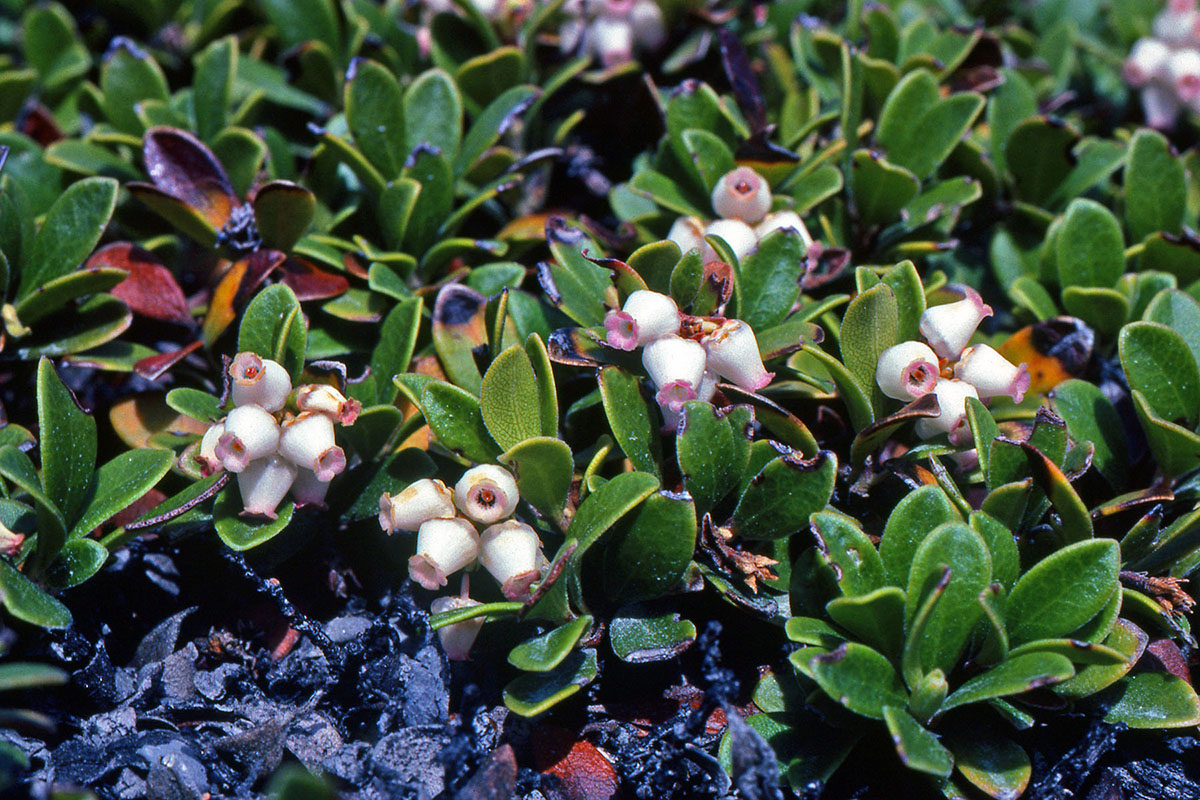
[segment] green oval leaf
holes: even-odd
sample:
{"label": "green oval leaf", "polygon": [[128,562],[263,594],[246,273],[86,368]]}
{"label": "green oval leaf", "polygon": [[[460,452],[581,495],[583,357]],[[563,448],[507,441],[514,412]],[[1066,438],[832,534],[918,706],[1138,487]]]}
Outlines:
{"label": "green oval leaf", "polygon": [[442,381],[435,381],[425,386],[421,393],[420,406],[428,423],[442,445],[448,449],[479,463],[492,463],[501,452],[485,426],[478,400],[470,393]]}
{"label": "green oval leaf", "polygon": [[1055,243],[1058,282],[1063,287],[1077,286],[1110,288],[1114,286],[1124,270],[1124,242],[1120,224],[1109,210],[1095,201],[1078,197],[1068,207]]}
{"label": "green oval leaf", "polygon": [[947,698],[939,713],[944,713],[957,707],[990,699],[1018,694],[1043,686],[1056,684],[1073,676],[1075,672],[1070,660],[1058,653],[1027,653],[1012,657],[986,672],[967,681]]}
{"label": "green oval leaf", "polygon": [[885,722],[901,762],[910,769],[944,778],[949,776],[953,768],[953,757],[933,733],[923,727],[904,709],[889,705],[882,709]]}
{"label": "green oval leaf", "polygon": [[262,545],[283,531],[291,521],[295,506],[289,500],[278,509],[276,520],[266,520],[239,516],[244,507],[239,493],[231,488],[226,488],[219,496],[213,508],[213,525],[219,537],[227,546],[236,551],[243,551]]}
{"label": "green oval leaf", "polygon": [[23,574],[5,560],[0,559],[0,601],[8,612],[21,621],[44,628],[63,629],[71,625],[72,617],[69,610],[56,599],[42,591]]}
{"label": "green oval leaf", "polygon": [[695,506],[689,498],[661,492],[650,496],[634,511],[617,524],[604,551],[605,601],[624,604],[646,600],[666,594],[678,585],[695,551],[697,527]]}
{"label": "green oval leaf", "polygon": [[752,479],[742,494],[734,511],[730,524],[735,533],[749,539],[775,539],[787,536],[803,528],[812,514],[824,508],[829,502],[836,481],[837,467],[837,455],[823,449],[812,459],[805,459],[796,453],[780,456],[767,463]]}
{"label": "green oval leaf", "polygon": [[1182,679],[1170,673],[1148,671],[1127,677],[1120,685],[1112,690],[1115,700],[1103,719],[1110,724],[1123,723],[1134,729],[1162,729],[1194,726],[1200,723],[1200,699],[1192,686]]}
{"label": "green oval leaf", "polygon": [[480,409],[484,423],[492,437],[503,449],[510,450],[524,441],[541,435],[541,425],[537,415],[529,412],[539,406],[538,384],[529,358],[520,345],[512,345],[495,358],[483,378],[480,393]]}
{"label": "green oval leaf", "polygon": [[1170,143],[1161,133],[1147,128],[1138,128],[1130,144],[1128,163],[1124,175],[1125,200],[1124,209],[1126,221],[1133,239],[1138,242],[1155,232],[1178,233],[1183,223],[1187,201],[1187,176],[1182,161],[1172,153]]}
{"label": "green oval leaf", "polygon": [[609,623],[609,640],[615,654],[623,661],[630,663],[648,663],[668,660],[677,656],[687,649],[695,640],[697,633],[694,623],[681,618],[677,612],[654,613],[642,606],[635,605],[621,608]]}
{"label": "green oval leaf", "polygon": [[573,621],[566,623],[543,634],[528,640],[513,648],[508,655],[508,662],[522,671],[543,673],[553,670],[570,654],[578,641],[588,629],[592,621],[591,616],[585,615]]}
{"label": "green oval leaf", "polygon": [[1185,341],[1179,334],[1163,325],[1152,322],[1134,322],[1122,328],[1118,342],[1120,359],[1131,389],[1142,393],[1157,415],[1168,421],[1185,420],[1188,427],[1195,427],[1200,409],[1200,371]]}
{"label": "green oval leaf", "polygon": [[907,586],[913,559],[921,543],[928,533],[943,523],[962,521],[962,517],[943,490],[937,486],[923,486],[905,495],[888,516],[879,545],[879,554],[887,573],[888,581],[897,586]]}
{"label": "green oval leaf", "polygon": [[1038,639],[1064,637],[1079,628],[1103,609],[1114,591],[1118,591],[1119,547],[1114,540],[1096,539],[1070,545],[1052,554],[1035,565],[1018,580],[1008,598],[1005,614],[1009,635],[1014,645]]}
{"label": "green oval leaf", "polygon": [[303,369],[307,343],[307,326],[298,301],[292,289],[284,284],[276,284],[260,291],[245,309],[238,333],[238,350],[254,352],[262,357],[277,361],[287,370],[293,381],[298,379]]}
{"label": "green oval leaf", "polygon": [[118,188],[117,180],[105,177],[93,177],[78,181],[69,186],[50,208],[23,264],[17,299],[22,300],[54,279],[72,272],[84,262],[102,236],[115,208]]}
{"label": "green oval leaf", "polygon": [[813,656],[808,663],[814,680],[829,697],[852,712],[874,719],[884,719],[884,706],[905,707],[909,698],[899,677],[885,656],[864,645],[848,641],[832,652]]}
{"label": "green oval leaf", "polygon": [[506,706],[515,713],[525,717],[534,717],[576,693],[584,686],[593,681],[599,672],[595,649],[588,649],[574,652],[552,671],[543,673],[527,673],[511,681],[503,690],[503,699]]}
{"label": "green oval leaf", "polygon": [[612,365],[600,368],[597,375],[603,406],[614,436],[625,455],[636,469],[656,476],[660,474],[659,463],[661,459],[661,440],[658,430],[658,418],[642,395],[640,379],[635,375]]}
{"label": "green oval leaf", "polygon": [[570,448],[560,440],[548,437],[535,437],[525,440],[499,457],[500,462],[510,467],[514,474],[521,497],[540,512],[561,523],[561,516],[567,501],[573,477],[573,460]]}

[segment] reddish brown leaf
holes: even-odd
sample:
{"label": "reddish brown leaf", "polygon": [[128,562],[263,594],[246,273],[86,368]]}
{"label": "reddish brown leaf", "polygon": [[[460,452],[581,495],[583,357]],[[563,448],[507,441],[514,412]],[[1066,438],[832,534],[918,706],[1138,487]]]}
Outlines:
{"label": "reddish brown leaf", "polygon": [[22,110],[17,123],[20,132],[31,138],[41,146],[46,147],[64,138],[63,134],[52,114],[45,106],[34,100],[30,100]]}
{"label": "reddish brown leaf", "polygon": [[152,381],[157,379],[183,359],[201,347],[203,343],[198,340],[172,351],[144,358],[135,363],[134,370],[139,376]]}
{"label": "reddish brown leaf", "polygon": [[617,774],[612,764],[597,747],[585,740],[577,738],[573,732],[556,726],[544,725],[535,729],[533,740],[535,761],[540,771],[559,777],[569,800],[607,800],[616,795],[619,785]]}
{"label": "reddish brown leaf", "polygon": [[284,253],[274,250],[260,250],[251,254],[246,258],[247,268],[236,295],[236,302],[240,304],[248,301],[251,296],[272,272],[283,264],[286,258]]}
{"label": "reddish brown leaf", "polygon": [[1169,639],[1161,639],[1153,642],[1148,645],[1142,660],[1142,666],[1148,665],[1158,668],[1171,674],[1190,684],[1192,683],[1190,671],[1186,658],[1178,646]]}
{"label": "reddish brown leaf", "polygon": [[323,270],[306,259],[298,257],[292,257],[284,261],[282,282],[291,288],[299,301],[326,299],[339,296],[349,288],[349,281],[343,276]]}
{"label": "reddish brown leaf", "polygon": [[459,800],[491,800],[495,798],[507,798],[513,796],[518,774],[518,767],[514,751],[510,744],[504,744],[491,752],[475,774],[455,796]]}
{"label": "reddish brown leaf", "polygon": [[369,272],[360,262],[357,257],[350,253],[346,253],[343,258],[343,263],[346,269],[351,275],[366,280],[369,276]]}
{"label": "reddish brown leaf", "polygon": [[192,135],[182,130],[162,126],[151,128],[144,137],[143,152],[145,168],[155,186],[170,195],[179,199],[203,214],[218,230],[222,228],[238,201],[223,167],[207,147]]}
{"label": "reddish brown leaf", "polygon": [[118,242],[103,247],[90,257],[85,267],[110,266],[125,270],[130,275],[110,292],[119,298],[137,314],[155,319],[189,325],[193,322],[185,297],[172,273],[155,258],[149,251],[127,242]]}
{"label": "reddish brown leaf", "polygon": [[[212,293],[203,326],[203,339],[209,345],[213,344],[236,317],[234,303],[249,263],[248,259],[242,259],[228,266]],[[219,268],[229,263],[223,261]]]}

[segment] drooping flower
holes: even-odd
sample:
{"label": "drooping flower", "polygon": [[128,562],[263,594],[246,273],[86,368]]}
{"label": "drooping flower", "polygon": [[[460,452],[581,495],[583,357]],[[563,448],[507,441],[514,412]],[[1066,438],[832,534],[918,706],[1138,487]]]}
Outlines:
{"label": "drooping flower", "polygon": [[[486,618],[482,615],[439,628],[437,632],[439,640],[449,660],[462,661],[467,659],[470,651]],[[437,597],[430,605],[430,612],[434,614],[482,605],[480,602],[465,596],[452,596]]]}
{"label": "drooping flower", "polygon": [[9,528],[2,522],[0,522],[0,554],[12,558],[18,554],[26,538],[24,534],[16,533]]}
{"label": "drooping flower", "polygon": [[466,470],[454,488],[454,503],[462,513],[470,519],[484,525],[495,523],[511,515],[515,510],[520,498],[518,488],[511,473],[500,466],[484,464]]}
{"label": "drooping flower", "polygon": [[297,406],[300,410],[323,413],[342,425],[349,426],[353,425],[361,411],[362,406],[359,401],[347,397],[335,387],[325,384],[311,384],[300,387],[297,394]]}
{"label": "drooping flower", "polygon": [[280,434],[279,426],[272,415],[257,405],[246,405],[231,409],[224,422],[224,431],[219,437],[213,453],[227,471],[240,474],[253,461],[265,458],[275,452],[279,444]]}
{"label": "drooping flower", "polygon": [[1157,15],[1153,22],[1152,29],[1154,36],[1169,45],[1177,47],[1194,46],[1200,38],[1200,15],[1197,11],[1195,0],[1170,0],[1164,10]]}
{"label": "drooping flower", "polygon": [[752,169],[745,167],[739,167],[721,176],[711,194],[711,200],[714,211],[719,216],[726,219],[736,219],[751,225],[759,224],[770,209],[772,202],[771,190],[765,179]]}
{"label": "drooping flower", "polygon": [[[697,390],[685,381],[673,381],[665,386],[656,393],[655,398],[663,414],[665,431],[673,431],[677,429],[680,417],[684,403],[698,398]],[[703,375],[700,382],[703,384]]]}
{"label": "drooping flower", "polygon": [[775,230],[786,229],[795,230],[800,236],[806,249],[813,245],[814,241],[805,224],[797,212],[790,210],[783,210],[767,214],[765,218],[755,226],[754,231],[759,240]]}
{"label": "drooping flower", "polygon": [[680,323],[680,313],[674,299],[667,295],[647,290],[638,290],[631,293],[620,311],[610,311],[605,320],[607,343],[619,349],[629,351],[656,339],[678,333]]}
{"label": "drooping flower", "polygon": [[[757,244],[757,237],[753,229],[746,223],[737,219],[719,219],[709,224],[704,231],[704,235],[714,235],[719,237],[727,243],[739,261],[745,257]],[[710,248],[706,248],[705,261],[717,260],[717,254]]]}
{"label": "drooping flower", "polygon": [[889,397],[907,402],[917,399],[933,390],[939,376],[939,365],[937,357],[933,350],[923,343],[915,341],[906,341],[888,348],[880,355],[876,372],[876,381],[883,393]]}
{"label": "drooping flower", "polygon": [[471,564],[478,556],[478,534],[470,522],[461,518],[427,520],[419,527],[417,537],[417,552],[409,559],[409,576],[424,588],[432,590],[447,585],[447,576]]}
{"label": "drooping flower", "polygon": [[662,389],[672,384],[682,383],[692,387],[698,387],[705,369],[706,359],[705,349],[700,343],[677,336],[669,336],[649,342],[643,349],[642,362],[647,373],[657,388]]}
{"label": "drooping flower", "polygon": [[479,561],[500,585],[505,596],[511,600],[527,595],[530,587],[540,576],[538,568],[541,543],[535,531],[524,523],[513,519],[487,527],[481,535],[479,546]]}
{"label": "drooping flower", "polygon": [[957,358],[967,344],[984,318],[991,316],[993,312],[990,306],[984,303],[977,291],[970,287],[961,285],[954,288],[964,296],[962,300],[929,308],[922,314],[919,325],[920,332],[939,356],[952,360]]}
{"label": "drooping flower", "polygon": [[221,459],[216,455],[216,450],[220,437],[225,433],[225,425],[223,421],[211,425],[206,431],[202,438],[198,449],[195,454],[195,459],[203,476],[209,477],[222,467]]}
{"label": "drooping flower", "polygon": [[330,485],[330,481],[322,481],[312,470],[299,468],[291,490],[294,503],[298,507],[310,506],[325,507],[324,501]]}
{"label": "drooping flower", "polygon": [[1200,100],[1200,51],[1192,50],[1181,50],[1173,53],[1167,63],[1167,68],[1177,99],[1183,104],[1195,110]]}
{"label": "drooping flower", "polygon": [[345,469],[346,459],[343,449],[336,445],[332,419],[323,413],[304,412],[282,425],[278,448],[280,455],[299,467],[313,471],[320,480],[328,481]]}
{"label": "drooping flower", "polygon": [[452,491],[441,480],[426,478],[412,483],[394,497],[385,492],[380,499],[379,524],[384,531],[390,534],[398,530],[416,530],[426,521],[439,518],[453,518],[456,514]]}
{"label": "drooping flower", "polygon": [[1027,368],[1024,364],[1014,365],[993,348],[985,344],[978,344],[965,349],[954,369],[955,377],[973,386],[982,400],[999,396],[1010,396],[1014,402],[1021,402],[1030,385],[1030,376]]}
{"label": "drooping flower", "polygon": [[694,249],[698,250],[703,254],[706,248],[706,244],[703,237],[705,225],[698,217],[679,217],[672,225],[667,238],[677,244],[684,255]]}
{"label": "drooping flower", "polygon": [[971,397],[978,399],[978,394],[974,386],[963,381],[951,379],[939,379],[934,388],[933,393],[937,398],[940,412],[938,416],[917,420],[915,427],[916,434],[922,438],[931,438],[942,433],[948,434],[951,443],[958,445],[969,442],[971,435],[966,416],[966,400]]}
{"label": "drooping flower", "polygon": [[1166,78],[1168,74],[1167,65],[1171,55],[1171,49],[1162,41],[1152,38],[1142,38],[1135,43],[1123,67],[1123,75],[1126,82],[1134,88],[1140,88],[1155,80]]}
{"label": "drooping flower", "polygon": [[291,381],[287,371],[281,364],[269,359],[264,359],[252,352],[246,351],[237,354],[230,365],[229,374],[232,379],[231,396],[234,406],[256,405],[271,413],[278,412],[283,408],[292,389]]}
{"label": "drooping flower", "polygon": [[767,372],[763,364],[754,332],[750,326],[741,320],[729,319],[724,322],[712,333],[704,337],[702,343],[707,355],[707,365],[708,369],[745,390],[756,392],[768,385],[775,374]]}
{"label": "drooping flower", "polygon": [[236,475],[244,508],[243,515],[263,516],[272,519],[276,518],[276,509],[293,484],[298,471],[295,466],[277,455],[272,455],[251,462]]}

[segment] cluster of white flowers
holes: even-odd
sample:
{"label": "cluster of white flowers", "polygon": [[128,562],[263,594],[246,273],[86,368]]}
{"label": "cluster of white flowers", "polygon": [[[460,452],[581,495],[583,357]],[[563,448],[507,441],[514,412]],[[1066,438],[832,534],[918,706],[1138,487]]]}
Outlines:
{"label": "cluster of white flowers", "polygon": [[301,385],[294,396],[295,413],[287,408],[292,394],[291,380],[284,366],[246,351],[235,357],[230,367],[232,409],[224,419],[208,428],[194,457],[204,475],[210,475],[221,469],[236,474],[245,514],[275,518],[275,510],[290,490],[296,506],[323,504],[331,479],[346,468],[346,456],[335,440],[335,424],[353,425],[362,405],[328,384]]}
{"label": "cluster of white flowers", "polygon": [[[438,479],[419,479],[394,497],[386,493],[380,497],[379,524],[389,534],[398,530],[417,531],[416,553],[409,560],[409,577],[431,591],[446,586],[450,574],[479,564],[498,582],[507,599],[525,598],[547,564],[537,533],[531,526],[511,518],[521,497],[512,474],[496,465],[480,465],[465,472],[452,491]],[[459,660],[465,658],[482,623],[481,617],[438,630],[449,658]],[[464,594],[439,598],[430,605],[433,613],[479,605]]]}
{"label": "cluster of white flowers", "polygon": [[753,329],[738,319],[688,317],[688,331],[695,331],[698,339],[680,335],[685,320],[671,296],[647,290],[638,290],[628,296],[622,309],[609,311],[605,319],[606,341],[611,346],[628,352],[642,346],[642,364],[657,389],[655,398],[663,412],[666,430],[676,430],[683,403],[692,400],[710,401],[715,392],[718,379],[725,379],[748,391],[758,391],[767,385],[774,375],[764,368]]}
{"label": "cluster of white flowers", "polygon": [[971,397],[982,400],[1007,395],[1015,402],[1021,402],[1031,382],[1025,364],[1015,366],[987,344],[967,345],[982,320],[992,314],[992,310],[972,287],[956,286],[964,299],[927,309],[921,317],[919,329],[928,344],[918,341],[906,341],[889,348],[882,353],[877,364],[876,380],[881,390],[891,398],[909,402],[931,393],[937,398],[940,413],[937,417],[923,418],[916,423],[916,433],[924,439],[947,433],[953,444],[964,444],[971,438],[966,419],[966,400]]}
{"label": "cluster of white flowers", "polygon": [[1141,89],[1141,97],[1147,124],[1156,128],[1171,128],[1183,107],[1200,113],[1200,13],[1197,9],[1197,0],[1171,0],[1153,22],[1152,35],[1136,41],[1124,66],[1124,78],[1130,86]]}
{"label": "cluster of white flowers", "polygon": [[787,228],[797,231],[807,247],[812,246],[813,240],[803,221],[795,211],[787,210],[771,212],[773,197],[767,181],[754,170],[747,167],[739,167],[722,176],[714,187],[711,197],[712,207],[718,219],[707,223],[696,217],[680,217],[673,225],[668,235],[684,252],[700,248],[705,263],[719,259],[716,253],[705,241],[705,235],[717,235],[726,242],[740,260],[753,250],[759,240],[774,230]]}
{"label": "cluster of white flowers", "polygon": [[559,29],[560,46],[563,53],[579,53],[596,58],[605,68],[633,61],[635,47],[647,51],[655,51],[663,45],[667,37],[665,22],[662,11],[655,0],[567,0],[561,8],[565,18]]}

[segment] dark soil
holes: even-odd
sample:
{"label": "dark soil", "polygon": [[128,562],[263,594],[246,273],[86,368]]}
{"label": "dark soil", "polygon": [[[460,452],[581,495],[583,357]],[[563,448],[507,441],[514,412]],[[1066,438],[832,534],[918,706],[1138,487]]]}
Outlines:
{"label": "dark soil", "polygon": [[[480,651],[473,662],[447,663],[427,623],[427,597],[413,597],[408,585],[383,597],[367,598],[330,548],[316,542],[272,571],[221,549],[215,538],[198,536],[173,545],[151,537],[120,552],[96,578],[66,597],[77,623],[64,633],[18,630],[11,657],[57,664],[71,673],[69,686],[6,699],[10,705],[34,708],[56,721],[53,735],[8,729],[0,733],[30,757],[31,770],[0,798],[45,797],[49,787],[84,786],[104,798],[262,798],[271,775],[289,762],[323,773],[343,798],[521,798],[553,800],[732,798],[771,800],[786,798],[769,746],[740,720],[759,668],[744,657],[764,652],[760,630],[733,615],[708,627],[692,649],[671,663],[631,666],[604,655],[602,679],[543,718],[532,722],[508,713],[501,702],[503,652]],[[1036,770],[1029,799],[1153,800],[1200,798],[1200,739],[1190,732],[1165,737],[1122,731],[1080,716],[1027,732]],[[810,786],[803,798],[931,798],[932,786],[915,778],[908,785],[888,741],[863,749],[829,786]],[[728,720],[733,747],[734,778],[727,777],[714,756]],[[705,610],[723,617],[721,605]]]}

